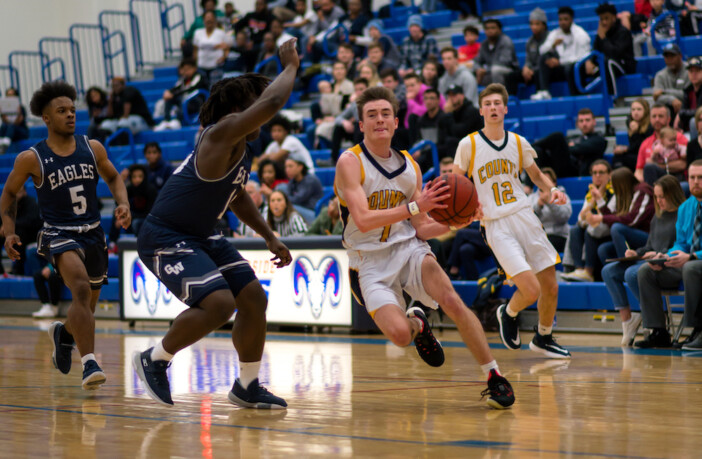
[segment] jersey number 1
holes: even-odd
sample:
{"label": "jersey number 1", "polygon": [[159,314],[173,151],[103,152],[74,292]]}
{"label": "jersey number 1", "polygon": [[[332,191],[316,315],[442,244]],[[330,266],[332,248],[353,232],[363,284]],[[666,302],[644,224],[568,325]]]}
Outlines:
{"label": "jersey number 1", "polygon": [[[510,203],[517,201],[513,194],[513,191],[511,183],[506,181],[499,184],[497,183],[493,183],[492,188],[495,201],[497,206],[502,206],[500,205]],[[499,189],[501,186],[503,189],[501,195]]]}
{"label": "jersey number 1", "polygon": [[78,194],[78,193],[83,191],[84,189],[83,185],[80,185],[69,188],[70,194],[74,212],[77,215],[81,215],[85,213],[87,209],[87,201],[85,197]]}

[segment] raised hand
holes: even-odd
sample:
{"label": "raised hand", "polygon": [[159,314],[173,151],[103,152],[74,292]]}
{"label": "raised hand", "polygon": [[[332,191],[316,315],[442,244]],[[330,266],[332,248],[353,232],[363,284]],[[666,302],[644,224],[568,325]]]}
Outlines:
{"label": "raised hand", "polygon": [[292,38],[284,43],[279,50],[279,55],[281,62],[282,66],[285,68],[289,66],[300,67],[300,60],[297,51],[296,46],[297,38]]}

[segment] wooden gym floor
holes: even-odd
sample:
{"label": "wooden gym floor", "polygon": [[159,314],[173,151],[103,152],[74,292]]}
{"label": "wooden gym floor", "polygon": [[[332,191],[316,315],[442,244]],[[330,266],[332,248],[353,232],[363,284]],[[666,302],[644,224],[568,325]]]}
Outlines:
{"label": "wooden gym floor", "polygon": [[[492,411],[479,398],[485,379],[454,331],[438,333],[448,355],[444,366],[436,370],[422,363],[412,348],[397,348],[377,336],[269,334],[262,367],[263,383],[289,403],[288,411],[258,411],[236,408],[225,397],[235,378],[236,356],[226,333],[218,333],[177,355],[169,371],[175,408],[160,407],[145,396],[130,365],[131,353],[155,344],[165,329],[146,324],[133,332],[117,321],[98,321],[97,356],[109,379],[96,393],[80,390],[80,362],[75,352],[73,372],[65,377],[52,367],[46,321],[0,318],[0,457],[144,457],[227,458],[328,457],[425,457],[429,458],[498,457],[701,457],[702,445],[702,353],[622,350],[615,335],[556,334],[573,353],[572,362],[546,360],[527,350],[511,352],[503,348],[495,334],[488,336],[501,369],[513,385],[518,399],[512,410]],[[522,342],[529,342],[531,334],[522,332]]]}

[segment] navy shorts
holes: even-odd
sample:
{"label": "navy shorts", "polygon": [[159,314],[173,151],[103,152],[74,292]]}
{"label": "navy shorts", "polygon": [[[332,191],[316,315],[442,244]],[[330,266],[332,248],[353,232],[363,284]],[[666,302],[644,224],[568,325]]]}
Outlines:
{"label": "navy shorts", "polygon": [[100,290],[103,285],[107,284],[108,254],[104,230],[100,226],[85,232],[79,232],[49,227],[45,227],[40,230],[37,237],[37,253],[53,264],[59,270],[55,260],[56,255],[69,251],[76,251],[84,263],[92,290]]}
{"label": "navy shorts", "polygon": [[140,259],[163,283],[176,297],[189,306],[196,306],[201,300],[214,291],[226,289],[231,291],[236,298],[243,288],[257,278],[250,265],[228,241],[219,235],[205,238],[184,234],[170,228],[150,215],[141,227],[137,244]]}

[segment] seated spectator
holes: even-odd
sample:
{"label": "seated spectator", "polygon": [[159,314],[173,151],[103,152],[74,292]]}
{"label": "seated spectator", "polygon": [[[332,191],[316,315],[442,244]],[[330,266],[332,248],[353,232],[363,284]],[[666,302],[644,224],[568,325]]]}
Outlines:
{"label": "seated spectator", "polygon": [[[37,241],[37,234],[43,225],[37,201],[32,197],[28,195],[25,188],[21,187],[16,196],[16,213],[15,232],[19,237],[23,244],[15,246],[20,256],[19,260],[15,260],[12,265],[12,274],[21,276],[25,275],[25,263],[27,259],[26,250],[27,246]],[[0,227],[0,247],[4,247],[5,239],[4,233]],[[4,277],[8,277],[2,264],[1,255],[0,251],[0,274]]]}
{"label": "seated spectator", "polygon": [[224,18],[222,18],[221,22],[225,30],[225,31],[229,32],[233,26],[242,16],[235,8],[233,2],[226,2],[224,5]]}
{"label": "seated spectator", "polygon": [[[452,47],[446,47],[441,50],[441,57],[445,72],[439,80],[438,87],[439,94],[445,94],[449,87],[455,85],[460,86],[466,99],[470,101],[476,108],[478,104],[478,97],[477,82],[474,76],[466,67],[459,65],[457,51]],[[451,110],[451,107],[446,107],[447,112]]]}
{"label": "seated spectator", "polygon": [[472,69],[474,65],[474,59],[478,54],[480,47],[480,43],[478,42],[479,36],[479,31],[474,25],[467,25],[463,31],[464,39],[466,43],[458,48],[458,59],[459,65],[465,66],[469,69]]}
{"label": "seated spectator", "polygon": [[274,18],[268,7],[266,0],[255,0],[254,11],[248,13],[235,24],[234,28],[235,32],[245,31],[253,43],[253,48],[257,53],[263,41],[263,35],[270,30],[270,25]]}
{"label": "seated spectator", "polygon": [[368,62],[363,62],[358,65],[357,69],[359,77],[364,79],[368,81],[370,87],[379,86],[383,85],[378,74],[377,69],[372,63]]}
{"label": "seated spectator", "polygon": [[694,119],[697,127],[698,136],[690,140],[690,141],[687,147],[687,168],[694,161],[698,159],[702,159],[702,107],[700,107],[696,110]]}
{"label": "seated spectator", "polygon": [[626,168],[620,168],[613,171],[611,176],[614,193],[616,199],[615,208],[605,205],[604,201],[599,202],[597,215],[591,212],[585,218],[592,227],[604,223],[609,226],[612,240],[598,247],[598,255],[603,265],[608,258],[623,258],[627,249],[636,249],[645,245],[650,228],[650,222],[655,212],[653,193],[653,188],[646,183],[638,181],[632,172]]}
{"label": "seated spectator", "polygon": [[[261,186],[256,182],[251,180],[246,183],[245,190],[248,193],[259,212],[264,219],[268,216],[268,207],[267,203],[268,199],[264,197],[261,191]],[[257,235],[257,233],[242,221],[239,220],[238,226],[233,236],[236,238],[239,237],[253,237]]]}
{"label": "seated spectator", "polygon": [[[681,35],[684,36],[695,36],[700,35],[700,23],[702,20],[702,2],[699,0],[695,0],[694,2],[686,1],[682,2],[682,7],[678,11]],[[677,10],[674,7],[676,3],[680,4],[680,0],[675,1],[671,0],[667,5],[668,9]]]}
{"label": "seated spectator", "polygon": [[224,13],[217,8],[218,0],[201,0],[200,5],[203,11],[203,14],[195,18],[194,22],[190,26],[181,40],[181,46],[184,58],[193,56],[192,42],[196,31],[205,27],[204,20],[205,13],[209,12],[213,12],[218,21],[223,21],[226,17]]}
{"label": "seated spectator", "polygon": [[[636,61],[634,57],[632,36],[630,31],[623,26],[617,16],[617,9],[613,4],[603,3],[596,8],[596,13],[599,17],[599,24],[593,49],[602,53],[605,58],[605,77],[608,87],[609,93],[617,97],[616,79],[625,74],[633,74],[636,70]],[[588,75],[596,75],[603,70],[598,68],[595,60],[587,60],[585,64],[585,70]]]}
{"label": "seated spectator", "polygon": [[111,84],[112,88],[109,98],[107,117],[98,128],[113,133],[119,129],[124,128],[129,129],[133,135],[148,129],[155,124],[144,98],[138,89],[132,86],[127,86],[124,77],[114,77]]}
{"label": "seated spectator", "polygon": [[322,45],[324,38],[328,30],[339,22],[342,17],[346,14],[344,10],[336,4],[334,0],[319,0],[317,12],[317,19],[315,26],[314,34],[308,38],[307,47],[307,52],[311,57],[312,61],[316,63],[320,61],[325,54]]}
{"label": "seated spectator", "polygon": [[524,65],[521,70],[515,71],[509,74],[506,79],[506,87],[509,94],[516,95],[518,90],[519,83],[523,83],[528,85],[538,81],[538,74],[540,58],[540,47],[546,40],[548,33],[547,19],[546,14],[542,9],[537,7],[530,14],[529,19],[529,23],[532,35],[528,40],[526,44],[526,57]]}
{"label": "seated spectator", "polygon": [[532,143],[538,155],[537,161],[540,167],[552,167],[559,177],[569,177],[586,175],[593,161],[602,158],[607,146],[605,138],[599,133],[595,131],[596,125],[596,119],[592,111],[588,108],[579,109],[577,120],[577,126],[582,134],[568,140],[561,132],[555,132]]}
{"label": "seated spectator", "polygon": [[[687,147],[677,143],[677,136],[678,132],[674,129],[669,127],[663,127],[659,133],[659,138],[653,143],[650,161],[656,164],[661,170],[665,170],[665,174],[671,174],[669,163],[686,160]],[[676,174],[676,178],[680,180],[684,180],[683,174]]]}
{"label": "seated spectator", "polygon": [[289,120],[281,115],[276,115],[268,124],[270,128],[273,140],[266,149],[263,155],[259,157],[259,161],[266,159],[271,159],[283,165],[286,159],[291,155],[303,159],[309,171],[314,173],[314,164],[309,151],[296,136],[290,134],[291,128],[291,124]]}
{"label": "seated spectator", "polygon": [[326,207],[322,208],[319,214],[309,227],[305,234],[308,235],[339,235],[343,234],[343,224],[340,217],[338,199],[336,196],[331,199]]}
{"label": "seated spectator", "polygon": [[[17,111],[9,113],[0,113],[0,153],[4,152],[13,142],[29,138],[29,130],[26,121],[26,108],[18,103]],[[18,91],[14,88],[8,88],[5,93],[5,98],[15,98],[19,101]]]}
{"label": "seated spectator", "polygon": [[651,14],[652,8],[649,0],[634,0],[634,13],[627,11],[619,12],[617,16],[621,21],[622,25],[633,32],[639,32],[643,23],[646,23]]}
{"label": "seated spectator", "polygon": [[[380,73],[380,76],[383,86],[393,92],[397,99],[399,104],[399,109],[396,116],[400,120],[405,120],[407,116],[407,111],[406,88],[400,78],[398,71],[393,68],[389,68]],[[409,149],[410,145],[410,135],[404,123],[400,123],[396,129],[394,134],[392,143],[394,147],[403,150]]]}
{"label": "seated spectator", "polygon": [[635,346],[643,348],[671,347],[671,338],[666,328],[666,318],[661,299],[661,290],[678,290],[681,279],[684,286],[684,325],[694,329],[689,337],[679,345],[683,350],[702,351],[702,316],[699,309],[702,298],[700,292],[702,273],[702,248],[699,232],[694,229],[700,225],[701,216],[702,186],[702,161],[698,160],[692,163],[688,170],[688,179],[691,196],[678,208],[676,226],[676,241],[666,254],[655,257],[668,259],[663,267],[645,264],[640,267],[638,274],[639,295],[644,328],[651,329],[651,333],[643,340],[635,342]]}
{"label": "seated spectator", "polygon": [[[127,191],[132,219],[130,227],[125,230],[127,233],[137,235],[141,226],[148,215],[157,197],[158,191],[146,178],[147,174],[147,167],[141,164],[135,164],[129,167],[129,174],[128,178]],[[113,216],[113,221],[109,233],[110,246],[111,250],[116,250],[116,242],[119,238],[121,233],[122,227],[119,221]]]}
{"label": "seated spectator", "polygon": [[108,112],[108,100],[107,93],[97,86],[93,86],[87,90],[85,100],[88,112],[90,123],[88,129],[88,137],[91,139],[96,139],[104,142],[105,138],[109,136],[109,132],[101,132],[99,125],[107,118]]}
{"label": "seated spectator", "polygon": [[209,11],[203,15],[205,27],[196,31],[193,38],[193,56],[197,61],[198,69],[203,72],[210,84],[216,83],[221,77],[223,73],[223,65],[228,56],[231,43],[229,38],[223,30],[217,27],[217,22],[215,14]]}
{"label": "seated spectator", "polygon": [[423,83],[430,87],[438,90],[439,76],[439,63],[434,59],[428,59],[422,67],[421,78],[422,76]]}
{"label": "seated spectator", "polygon": [[357,37],[353,43],[357,46],[363,46],[368,47],[375,43],[379,43],[383,51],[384,60],[392,66],[396,68],[398,67],[401,61],[401,57],[399,49],[392,38],[385,34],[382,20],[378,19],[374,19],[369,21],[366,28],[366,35]]}
{"label": "seated spectator", "polygon": [[354,79],[354,93],[351,98],[352,99],[343,111],[336,117],[334,127],[331,145],[331,155],[332,163],[335,165],[340,153],[342,140],[349,140],[354,144],[360,143],[363,137],[358,124],[358,112],[355,100],[368,88],[368,81],[364,78],[359,78]]}
{"label": "seated spectator", "polygon": [[[409,73],[403,78],[406,90],[407,116],[401,122],[404,127],[409,127],[409,118],[413,115],[420,118],[427,110],[423,97],[426,90],[430,89],[427,85],[423,84],[420,77],[413,73]],[[443,95],[439,99],[439,104],[440,108],[444,108],[445,102]]]}
{"label": "seated spectator", "polygon": [[682,105],[675,119],[674,128],[690,133],[691,138],[697,137],[696,127],[694,123],[694,115],[696,108],[702,106],[702,56],[690,58],[687,63],[687,70],[689,83],[684,89],[683,100]]}
{"label": "seated spectator", "polygon": [[630,114],[627,119],[628,135],[628,146],[620,145],[616,145],[613,150],[614,155],[613,164],[613,168],[626,167],[633,171],[636,171],[636,164],[639,150],[642,143],[646,138],[653,134],[653,129],[650,123],[650,110],[648,102],[644,98],[640,98],[631,103]]}
{"label": "seated spectator", "polygon": [[258,175],[260,182],[260,190],[265,199],[263,200],[267,201],[271,193],[275,190],[279,188],[287,190],[288,180],[283,167],[278,163],[270,159],[262,159],[258,165]]}
{"label": "seated spectator", "polygon": [[477,280],[480,274],[477,266],[475,262],[490,257],[492,253],[489,247],[486,243],[481,233],[479,222],[475,222],[465,228],[458,229],[454,238],[447,262],[449,267],[448,274],[452,280],[464,279],[461,273],[461,268],[465,274],[465,280]]}
{"label": "seated spectator", "polygon": [[32,317],[37,318],[53,318],[58,316],[58,306],[61,299],[61,292],[64,285],[62,278],[51,263],[48,263],[33,274],[34,285],[40,301],[43,304],[39,310],[32,313]]}
{"label": "seated spectator", "polygon": [[283,24],[287,32],[298,38],[298,50],[307,50],[307,38],[314,35],[316,28],[317,15],[312,8],[307,8],[307,0],[296,0],[295,7],[296,16],[290,21]]}
{"label": "seated spectator", "polygon": [[591,52],[591,39],[589,34],[581,27],[573,22],[574,12],[570,6],[561,6],[558,11],[558,28],[550,31],[545,41],[540,47],[539,70],[537,82],[537,92],[531,99],[536,100],[551,99],[549,88],[551,83],[557,81],[567,81],[571,95],[580,94],[575,85],[574,67],[576,63]]}
{"label": "seated spectator", "polygon": [[352,45],[346,42],[342,42],[339,46],[337,50],[336,62],[342,62],[346,67],[347,71],[346,78],[349,79],[355,79],[358,73],[357,66],[357,61],[354,54]]}
{"label": "seated spectator", "polygon": [[384,58],[384,51],[382,45],[379,43],[373,43],[368,46],[368,56],[367,60],[374,65],[379,73],[382,74],[382,72],[388,69],[393,69],[397,66],[391,63]]}
{"label": "seated spectator", "polygon": [[268,202],[267,222],[274,232],[277,237],[283,237],[302,236],[307,230],[307,225],[304,218],[295,210],[287,194],[279,189],[271,193]]}
{"label": "seated spectator", "polygon": [[[570,198],[563,187],[558,187],[566,196],[566,203],[562,205],[556,205],[551,202],[551,194],[550,190],[544,190],[536,189],[526,197],[531,205],[534,212],[541,222],[549,240],[558,253],[562,253],[564,251],[570,227],[568,221],[572,213],[572,206]],[[541,169],[544,174],[548,175],[552,182],[557,186],[557,177],[554,170],[548,167]]]}
{"label": "seated spectator", "polygon": [[285,31],[282,20],[276,19],[272,19],[270,26],[270,31],[272,34],[277,48],[281,47],[284,43],[296,37],[289,33]]}
{"label": "seated spectator", "polygon": [[453,110],[444,114],[439,121],[438,142],[437,146],[439,158],[450,156],[454,157],[459,141],[469,134],[483,128],[483,120],[478,109],[468,100],[464,97],[462,86],[453,85],[448,88],[446,94],[448,101]]}
{"label": "seated spectator", "polygon": [[653,88],[653,95],[654,101],[670,105],[674,114],[681,110],[685,87],[689,84],[689,80],[686,65],[683,61],[681,51],[677,44],[673,43],[668,43],[663,49],[662,53],[666,66],[655,74]]}
{"label": "seated spectator", "polygon": [[[320,138],[327,142],[331,141],[333,136],[334,124],[335,119],[341,112],[348,103],[349,98],[354,91],[354,86],[352,82],[347,79],[346,66],[340,62],[334,62],[332,73],[334,79],[331,85],[328,81],[320,81],[318,86],[321,96],[318,103],[313,103],[311,107],[312,118],[315,122],[316,126],[311,126],[308,131],[308,138],[314,145],[318,144]],[[314,140],[312,140],[310,135],[312,130],[314,130]]]}
{"label": "seated spectator", "polygon": [[245,30],[241,30],[235,33],[234,43],[230,49],[229,54],[224,64],[224,72],[244,73],[253,71],[258,54],[253,43],[249,38]]}
{"label": "seated spectator", "polygon": [[360,57],[364,48],[356,44],[357,39],[364,36],[366,27],[371,18],[364,10],[361,0],[348,0],[346,8],[347,13],[339,19],[339,23],[344,25],[349,32],[348,41],[355,45],[354,54]]}
{"label": "seated spectator", "polygon": [[[650,185],[662,176],[666,174],[666,167],[662,168],[655,162],[651,159],[653,154],[653,145],[659,138],[659,134],[663,128],[668,127],[671,119],[669,106],[662,104],[656,103],[652,106],[650,114],[651,125],[654,131],[652,135],[644,140],[641,145],[637,159],[635,174],[637,179],[645,182]],[[685,170],[686,164],[685,160],[668,162],[667,169],[671,174],[680,174]],[[678,132],[676,136],[676,143],[680,145],[687,146],[688,141],[682,133]]]}
{"label": "seated spectator", "polygon": [[[184,120],[184,115],[181,108],[183,100],[187,98],[192,94],[199,90],[209,90],[209,83],[203,73],[199,71],[195,60],[191,58],[185,58],[180,63],[178,69],[180,76],[175,86],[170,89],[164,91],[162,100],[164,116],[164,120],[155,127],[153,131],[161,131],[169,129],[176,130],[181,128]],[[188,101],[187,108],[189,114],[199,113],[201,107],[206,99],[205,95],[198,95]]]}
{"label": "seated spectator", "polygon": [[486,86],[492,83],[505,83],[505,77],[511,72],[519,69],[519,64],[513,42],[506,34],[502,33],[502,23],[496,19],[487,19],[484,23],[484,31],[486,35],[486,40],[481,44],[479,52],[477,56],[474,60],[474,68],[478,84]]}
{"label": "seated spectator", "polygon": [[264,34],[262,45],[256,61],[257,66],[267,60],[267,62],[258,68],[258,72],[266,76],[271,79],[275,78],[279,72],[279,63],[277,59],[275,59],[278,55],[278,49],[275,38],[272,32],[269,31]]}
{"label": "seated spectator", "polygon": [[438,46],[434,37],[427,36],[423,28],[423,21],[421,15],[413,15],[408,18],[407,26],[409,30],[409,36],[404,38],[402,45],[400,49],[402,59],[400,67],[400,73],[403,77],[406,73],[412,72],[419,73],[425,61],[431,58],[437,58],[439,54]]}
{"label": "seated spectator", "polygon": [[647,51],[647,55],[651,56],[657,54],[652,44],[651,34],[654,34],[658,40],[667,40],[675,36],[675,26],[673,17],[669,16],[662,20],[658,21],[654,31],[652,29],[653,22],[660,16],[667,12],[665,5],[665,0],[650,0],[651,12],[646,22],[641,24],[641,32],[633,35],[634,53],[637,58],[643,56],[642,46],[646,45]]}
{"label": "seated spectator", "polygon": [[668,175],[657,180],[654,187],[655,207],[655,214],[651,222],[650,233],[645,245],[637,249],[626,249],[625,257],[640,256],[640,261],[628,262],[619,261],[606,264],[602,271],[602,276],[615,307],[619,311],[623,329],[622,346],[631,346],[642,320],[640,314],[632,314],[624,284],[625,280],[635,298],[640,302],[637,275],[639,268],[645,263],[645,259],[656,257],[660,253],[666,253],[672,246],[675,240],[675,226],[677,218],[677,209],[686,199],[677,179]]}
{"label": "seated spectator", "polygon": [[168,162],[163,159],[160,145],[156,142],[150,142],[144,145],[143,153],[147,163],[147,181],[151,184],[159,191],[162,189],[168,179],[173,174],[174,169]]}
{"label": "seated spectator", "polygon": [[290,154],[285,163],[285,172],[289,180],[287,190],[290,202],[294,205],[296,210],[303,216],[305,220],[310,222],[314,220],[315,216],[314,209],[317,202],[323,195],[323,188],[321,183],[315,175],[310,174],[304,159]]}
{"label": "seated spectator", "polygon": [[600,265],[598,255],[598,246],[610,239],[610,230],[608,225],[604,224],[593,226],[589,224],[586,217],[591,214],[599,213],[600,201],[605,206],[614,207],[616,202],[614,191],[610,182],[611,166],[605,159],[597,159],[591,165],[591,171],[592,183],[589,188],[578,216],[578,221],[576,225],[571,226],[563,264],[573,266],[576,270],[561,277],[566,280],[585,281],[592,282],[599,270],[595,269]]}
{"label": "seated spectator", "polygon": [[[428,140],[438,145],[439,141],[439,123],[444,113],[441,108],[441,99],[438,91],[432,88],[427,88],[423,94],[423,105],[425,112],[419,117],[415,114],[409,115],[409,130],[411,137],[411,145],[421,140]],[[420,167],[423,173],[434,166],[431,147],[427,146],[413,153],[413,157]]]}

